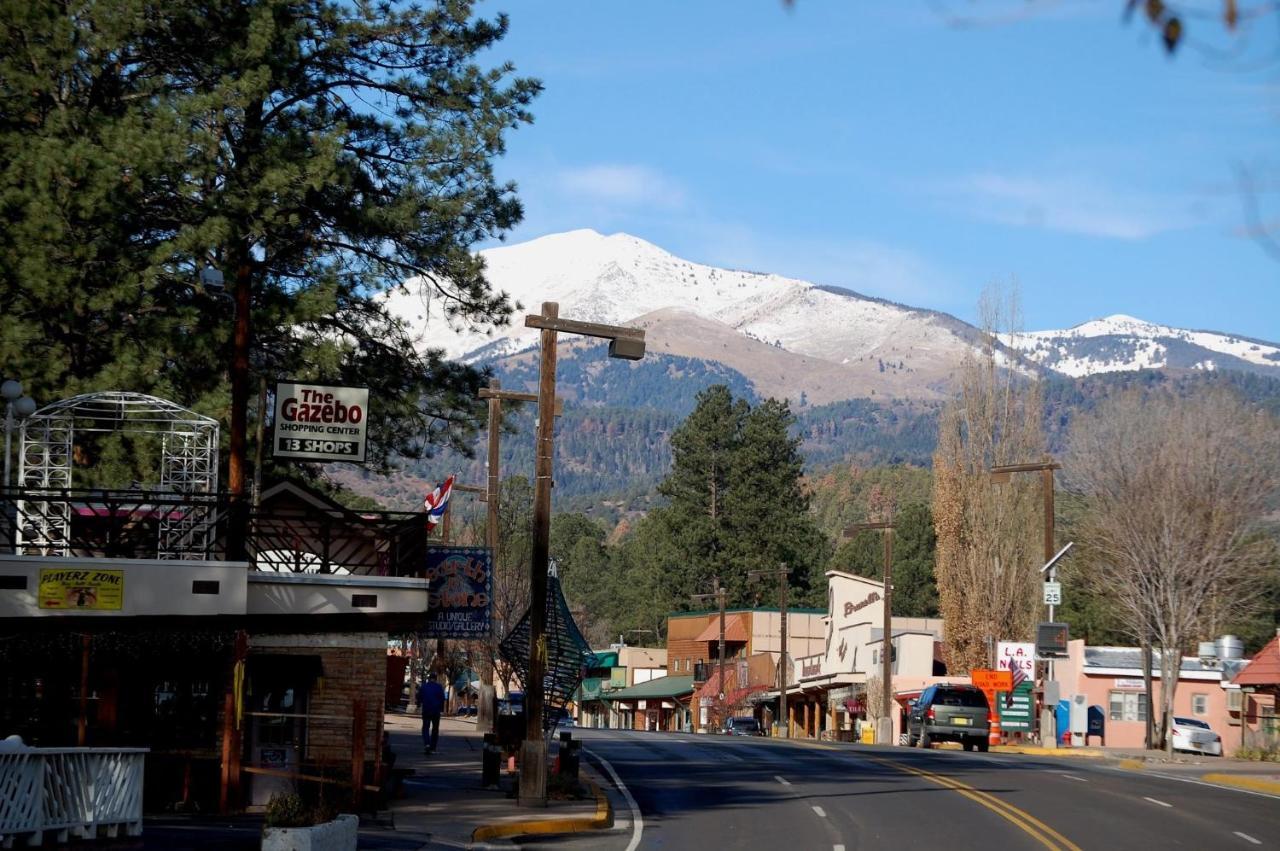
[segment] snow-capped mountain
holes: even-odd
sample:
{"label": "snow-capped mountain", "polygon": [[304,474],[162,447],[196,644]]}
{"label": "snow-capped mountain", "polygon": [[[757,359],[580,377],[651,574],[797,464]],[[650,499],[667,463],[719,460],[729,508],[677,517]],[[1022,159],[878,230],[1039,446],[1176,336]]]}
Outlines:
{"label": "snow-capped mountain", "polygon": [[[491,361],[525,352],[537,344],[538,330],[524,327],[523,315],[538,312],[543,301],[558,301],[561,317],[612,324],[632,324],[647,328],[648,352],[717,361],[747,376],[760,395],[800,399],[816,404],[861,397],[937,398],[950,396],[960,361],[981,339],[977,329],[951,316],[773,274],[718,268],[687,261],[634,236],[578,230],[482,251],[491,284],[519,305],[510,327],[488,332],[449,326],[438,302],[428,302],[410,283],[408,292],[390,296],[392,309],[422,332],[423,345],[445,349],[449,356],[470,362]],[[1178,329],[1116,314],[1065,330],[1033,331],[1003,338],[1002,364],[1021,359],[1025,370],[1042,369],[1072,377],[1148,368],[1245,370],[1280,376],[1280,344],[1214,332]],[[572,349],[575,338],[564,337],[561,344]]]}
{"label": "snow-capped mountain", "polygon": [[1051,370],[1075,377],[1100,373],[1160,368],[1205,370],[1234,369],[1280,376],[1280,344],[1217,332],[1181,329],[1147,322],[1130,316],[1118,314],[1083,323],[1070,329],[1037,331],[1002,337],[1004,344],[1020,351],[1031,360]]}
{"label": "snow-capped mountain", "polygon": [[614,324],[633,323],[648,328],[649,351],[725,362],[747,375],[762,394],[798,398],[802,392],[814,403],[872,395],[932,397],[943,393],[963,354],[977,337],[973,328],[952,317],[776,275],[718,268],[686,261],[634,236],[578,230],[482,251],[491,284],[522,305],[510,327],[489,334],[448,329],[436,305],[414,294],[392,296],[392,310],[424,328],[424,343],[444,347],[451,356],[474,362],[510,355],[537,344],[537,330],[523,327],[523,313],[538,312],[542,301],[558,301],[561,317]]}

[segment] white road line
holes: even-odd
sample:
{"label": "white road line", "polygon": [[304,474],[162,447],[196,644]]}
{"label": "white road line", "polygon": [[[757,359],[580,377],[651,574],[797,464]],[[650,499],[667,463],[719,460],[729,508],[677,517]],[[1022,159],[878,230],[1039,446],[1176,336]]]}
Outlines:
{"label": "white road line", "polygon": [[833,847],[833,851],[845,851],[845,846],[842,844],[835,844]]}
{"label": "white road line", "polygon": [[588,751],[608,772],[615,785],[622,793],[632,814],[632,837],[625,851],[634,851],[639,846],[643,832],[643,821],[640,809],[634,798],[613,767],[607,760],[598,754]]}
{"label": "white road line", "polygon": [[1086,779],[1072,774],[1062,773],[1061,776],[1063,777],[1081,782],[1088,782]]}
{"label": "white road line", "polygon": [[788,780],[781,776],[775,776],[775,778],[781,785],[788,786],[792,785]]}
{"label": "white road line", "polygon": [[[1214,789],[1248,795],[1273,799],[1280,798],[1274,794],[1212,783],[1196,779],[1176,776],[1155,772],[1147,772],[1143,776],[1147,778],[1154,778],[1203,786]],[[1132,774],[1125,769],[1106,766],[1099,766],[1091,770],[1108,772],[1116,774]]]}
{"label": "white road line", "polygon": [[1239,831],[1235,831],[1234,834],[1240,837],[1253,844],[1257,845],[1261,845],[1263,843],[1261,841],[1249,835]]}
{"label": "white road line", "polygon": [[822,807],[813,804],[812,808],[815,813],[820,817],[825,818],[826,814]]}
{"label": "white road line", "polygon": [[1173,805],[1150,797],[1144,796],[1144,800],[1146,800],[1150,802],[1170,809]]}

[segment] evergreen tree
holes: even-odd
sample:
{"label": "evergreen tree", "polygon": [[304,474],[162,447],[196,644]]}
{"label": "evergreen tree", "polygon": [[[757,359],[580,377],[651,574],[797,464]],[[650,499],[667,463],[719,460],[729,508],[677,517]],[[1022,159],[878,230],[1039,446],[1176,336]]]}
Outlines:
{"label": "evergreen tree", "polygon": [[427,6],[322,0],[217,0],[196,4],[148,0],[90,0],[74,5],[34,0],[6,4],[0,15],[0,190],[0,278],[6,309],[0,319],[0,360],[43,400],[95,389],[143,390],[173,398],[226,421],[246,406],[249,382],[226,377],[233,324],[230,305],[196,283],[206,263],[222,271],[252,317],[249,370],[261,375],[364,384],[371,388],[371,459],[426,453],[434,442],[462,445],[472,428],[480,373],[445,361],[388,311],[382,293],[407,285],[440,302],[455,322],[504,323],[512,307],[503,293],[492,293],[471,245],[504,234],[522,215],[512,185],[496,182],[492,168],[508,130],[531,120],[527,107],[541,86],[513,76],[509,64],[483,69],[476,58],[506,35],[506,18],[472,20],[470,1],[452,0]]}
{"label": "evergreen tree", "polygon": [[747,571],[788,565],[801,602],[809,602],[811,588],[825,595],[817,576],[828,555],[828,545],[808,514],[808,496],[801,486],[802,466],[798,440],[788,434],[794,420],[786,403],[768,399],[753,409],[743,400],[735,400],[726,386],[715,385],[699,395],[697,407],[672,435],[673,467],[658,489],[670,503],[654,512],[645,533],[653,538],[649,551],[663,553],[668,560],[665,568],[673,604],[687,609],[690,594],[708,591],[716,575],[728,590],[730,605],[747,605],[756,595],[747,580]]}
{"label": "evergreen tree", "polygon": [[658,487],[659,493],[669,500],[669,504],[655,512],[657,524],[681,555],[680,561],[668,567],[674,594],[680,598],[709,590],[710,577],[728,575],[728,527],[726,523],[726,499],[735,470],[743,423],[749,409],[745,400],[734,400],[726,385],[714,385],[698,395],[696,408],[671,436],[673,463],[671,472]]}

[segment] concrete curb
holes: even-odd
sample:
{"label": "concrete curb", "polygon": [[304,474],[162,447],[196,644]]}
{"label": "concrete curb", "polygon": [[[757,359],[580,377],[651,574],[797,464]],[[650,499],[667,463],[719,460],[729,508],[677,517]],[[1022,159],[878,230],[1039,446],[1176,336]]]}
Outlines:
{"label": "concrete curb", "polygon": [[529,835],[573,833],[607,829],[613,825],[613,812],[607,796],[595,781],[587,779],[596,801],[596,814],[590,817],[566,817],[535,820],[511,821],[479,826],[472,832],[472,842],[478,842],[493,839]]}
{"label": "concrete curb", "polygon": [[1038,746],[1004,745],[997,745],[990,748],[991,753],[1011,753],[1040,756],[1070,758],[1102,759],[1108,755],[1096,751],[1071,748],[1046,748]]}
{"label": "concrete curb", "polygon": [[1200,776],[1201,780],[1205,782],[1235,787],[1280,796],[1280,782],[1243,775],[1216,773],[1208,773]]}

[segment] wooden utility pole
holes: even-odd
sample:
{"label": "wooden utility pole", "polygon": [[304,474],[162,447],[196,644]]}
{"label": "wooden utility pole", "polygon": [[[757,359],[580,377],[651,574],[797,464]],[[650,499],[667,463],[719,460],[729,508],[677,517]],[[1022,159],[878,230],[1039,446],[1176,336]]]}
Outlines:
{"label": "wooden utility pole", "polygon": [[[1004,484],[1010,480],[1011,474],[1034,472],[1040,472],[1043,504],[1043,549],[1046,566],[1051,565],[1055,558],[1054,495],[1054,472],[1062,467],[1047,455],[1044,462],[995,466],[990,469],[991,481],[995,484]],[[1042,747],[1057,748],[1056,713],[1047,700],[1043,700],[1040,719],[1040,739]],[[1045,683],[1045,698],[1051,697],[1047,683],[1056,682],[1054,664],[1051,659],[1047,664]],[[1046,579],[1051,582],[1055,576],[1050,566]],[[1050,607],[1050,620],[1052,620],[1052,607]],[[1146,693],[1149,700],[1150,694],[1149,688]]]}
{"label": "wooden utility pole", "polygon": [[[491,551],[491,567],[496,570],[499,550],[500,484],[500,449],[503,401],[538,402],[538,394],[502,390],[500,380],[496,377],[490,379],[488,387],[480,390],[479,397],[488,401],[488,418],[487,475],[483,498],[487,505],[486,528],[486,545]],[[491,632],[485,640],[485,651],[482,656],[479,674],[480,680],[479,707],[477,711],[477,733],[493,732],[495,705],[493,679],[494,675],[493,660],[497,637]],[[556,398],[555,403],[555,415],[560,417],[563,407],[563,400]]]}
{"label": "wooden utility pole", "polygon": [[718,674],[718,704],[717,711],[719,721],[722,725],[725,721],[726,709],[725,658],[726,602],[727,593],[718,576],[712,578],[715,589],[712,593],[692,595],[691,599],[697,602],[716,600],[719,611]]}
{"label": "wooden utility pole", "polygon": [[747,574],[753,581],[763,576],[776,576],[779,581],[780,635],[780,659],[778,667],[777,682],[779,690],[779,707],[778,718],[780,722],[779,726],[782,731],[782,737],[789,737],[789,726],[787,722],[788,709],[787,688],[789,684],[788,669],[788,588],[791,569],[783,564],[775,570],[765,570],[751,571]]}
{"label": "wooden utility pole", "polygon": [[892,671],[893,652],[892,637],[892,536],[895,525],[890,521],[855,524],[845,529],[845,537],[851,537],[863,531],[878,530],[882,532],[883,548],[883,636],[881,652],[882,704],[884,715],[877,723],[876,738],[879,744],[895,744],[892,734],[893,726],[891,713],[893,704]]}
{"label": "wooden utility pole", "polygon": [[552,460],[558,332],[609,339],[609,356],[632,360],[643,359],[645,347],[643,330],[559,318],[558,302],[543,302],[541,314],[526,316],[525,326],[541,329],[534,506],[530,576],[530,640],[529,677],[525,684],[526,738],[523,746],[519,798],[520,806],[546,807],[546,742],[542,732],[546,661],[545,620],[551,510]]}

